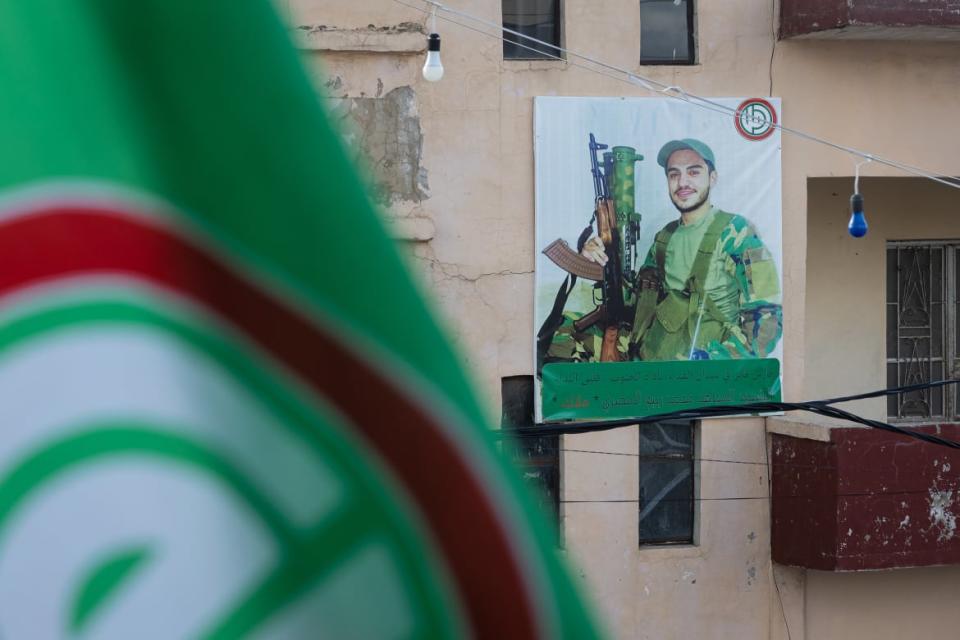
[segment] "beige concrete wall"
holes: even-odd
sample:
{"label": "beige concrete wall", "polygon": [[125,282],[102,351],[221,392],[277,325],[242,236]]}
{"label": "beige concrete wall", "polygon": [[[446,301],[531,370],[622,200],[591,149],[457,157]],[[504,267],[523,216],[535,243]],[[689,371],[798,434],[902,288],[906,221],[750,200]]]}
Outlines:
{"label": "beige concrete wall", "polygon": [[[860,189],[865,199],[865,210],[870,228],[866,238],[856,240],[846,233],[853,178],[811,179],[809,189],[806,329],[808,366],[807,393],[812,397],[819,397],[884,388],[886,384],[885,363],[886,241],[891,240],[960,239],[960,192],[927,180],[910,178],[861,178]],[[886,419],[886,405],[883,398],[849,404],[850,410],[878,419]]]}
{"label": "beige concrete wall", "polygon": [[[777,43],[773,67],[773,94],[782,96],[784,124],[816,135],[836,143],[925,168],[937,175],[960,175],[960,158],[952,151],[958,139],[955,129],[947,126],[960,108],[960,68],[956,63],[960,53],[957,43],[879,42],[827,42],[799,41]],[[824,343],[805,336],[805,322],[816,310],[815,305],[804,303],[808,291],[807,234],[807,182],[810,177],[850,176],[848,186],[843,187],[844,201],[851,194],[855,160],[850,155],[786,134],[783,141],[785,329],[785,388],[789,399],[813,398],[823,371],[811,368],[806,359]],[[904,176],[901,172],[873,163],[862,168],[863,176]],[[912,126],[921,120],[931,126]]]}
{"label": "beige concrete wall", "polygon": [[[444,40],[442,55],[447,75],[436,85],[421,80],[422,54],[405,51],[312,51],[306,55],[324,93],[332,97],[378,96],[402,85],[415,88],[423,130],[423,161],[430,186],[429,198],[419,203],[396,203],[394,215],[429,218],[436,230],[432,241],[408,246],[429,286],[435,290],[449,325],[490,400],[491,417],[499,405],[499,378],[532,372],[533,166],[532,97],[539,95],[647,96],[644,89],[605,77],[560,61],[503,61],[500,41],[439,21]],[[568,46],[637,72],[708,95],[766,95],[769,90],[769,62],[773,44],[770,5],[746,0],[718,5],[706,2],[700,14],[702,65],[691,67],[639,67],[639,9],[636,0],[565,0],[565,39]],[[412,21],[427,24],[427,16],[388,0],[357,3],[310,0],[289,0],[290,19],[299,34],[316,28],[359,29],[371,23],[377,29]],[[499,1],[465,0],[450,6],[499,22]],[[728,37],[735,23],[736,37]],[[338,78],[335,88],[326,83]]]}
{"label": "beige concrete wall", "polygon": [[[440,20],[446,75],[441,83],[429,84],[421,79],[422,49],[406,23],[426,24],[426,16],[388,0],[281,0],[323,96],[336,99],[382,96],[399,87],[412,87],[423,136],[422,163],[429,187],[426,199],[393,201],[388,210],[418,273],[435,300],[487,400],[491,418],[498,416],[500,377],[532,373],[533,327],[534,198],[532,105],[534,95],[649,96],[648,91],[561,62],[502,61],[501,42]],[[787,638],[783,619],[790,621],[790,639],[827,637],[843,617],[842,583],[876,594],[917,587],[930,574],[941,587],[952,573],[915,573],[867,574],[844,583],[845,576],[805,576],[803,571],[770,565],[763,421],[727,419],[701,426],[699,544],[691,548],[639,549],[637,545],[637,439],[631,430],[563,438],[563,521],[569,556],[614,635],[623,638]],[[765,0],[698,2],[699,65],[688,67],[638,67],[640,26],[638,0],[565,0],[565,45],[602,60],[706,96],[780,96],[783,124],[946,174],[960,174],[955,116],[960,110],[960,45],[955,43],[775,41],[775,3]],[[783,202],[785,310],[785,393],[790,400],[874,388],[883,385],[882,245],[886,237],[907,237],[907,233],[960,235],[947,217],[957,197],[911,181],[864,182],[872,235],[856,244],[844,232],[854,161],[845,154],[785,134],[783,141]],[[498,0],[449,0],[458,9],[499,22]],[[938,214],[920,223],[916,199],[937,203]],[[875,612],[861,608],[847,620],[851,630]],[[866,176],[900,175],[875,164],[863,169]],[[913,636],[926,637],[926,618],[917,618]],[[880,416],[876,403],[861,408]],[[837,181],[808,181],[842,175]]]}
{"label": "beige concrete wall", "polygon": [[591,597],[615,637],[660,640],[699,638],[767,638],[770,625],[770,575],[769,506],[763,419],[733,419],[704,423],[697,434],[699,463],[696,546],[638,546],[638,437],[635,429],[563,437],[563,522],[567,546]]}
{"label": "beige concrete wall", "polygon": [[960,627],[960,609],[956,605],[957,586],[960,582],[960,567],[935,567],[931,568],[873,572],[836,574],[814,571],[808,572],[806,604],[807,609],[806,638],[821,640],[848,640],[854,638],[881,640],[956,638]]}

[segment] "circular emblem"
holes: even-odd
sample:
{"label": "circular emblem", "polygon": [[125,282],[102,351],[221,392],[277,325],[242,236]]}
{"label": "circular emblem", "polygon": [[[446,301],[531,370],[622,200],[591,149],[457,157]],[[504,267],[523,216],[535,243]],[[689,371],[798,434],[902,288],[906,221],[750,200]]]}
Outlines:
{"label": "circular emblem", "polygon": [[743,137],[753,141],[763,140],[772,134],[778,121],[776,112],[771,103],[766,100],[758,98],[750,98],[741,103],[735,114],[735,124],[738,131]]}

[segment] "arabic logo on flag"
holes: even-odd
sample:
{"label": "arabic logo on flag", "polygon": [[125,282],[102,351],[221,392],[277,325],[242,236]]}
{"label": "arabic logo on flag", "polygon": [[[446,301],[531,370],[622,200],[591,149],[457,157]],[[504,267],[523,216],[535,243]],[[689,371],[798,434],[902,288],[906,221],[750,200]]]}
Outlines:
{"label": "arabic logo on flag", "polygon": [[[520,539],[479,477],[476,465],[433,414],[388,376],[375,369],[274,288],[259,282],[214,242],[153,201],[101,187],[34,192],[0,207],[0,384],[5,393],[0,412],[0,637],[130,637],[130,629],[163,629],[164,637],[238,637],[255,629],[266,636],[313,637],[319,628],[329,637],[527,637],[551,634],[548,610],[537,594],[537,569],[525,566]],[[415,437],[418,455],[409,455]]]}

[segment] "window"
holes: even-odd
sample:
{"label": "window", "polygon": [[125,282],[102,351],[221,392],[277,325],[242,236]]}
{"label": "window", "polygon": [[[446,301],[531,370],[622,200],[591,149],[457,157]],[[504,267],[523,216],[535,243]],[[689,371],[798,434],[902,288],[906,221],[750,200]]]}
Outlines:
{"label": "window", "polygon": [[[552,516],[555,524],[559,524],[559,435],[546,435],[504,438],[502,446],[505,454],[521,472],[524,482],[531,487],[542,511]],[[534,388],[532,376],[514,376],[502,378],[502,411],[501,428],[507,430],[525,426],[532,426],[534,422]]]}
{"label": "window", "polygon": [[[560,0],[503,0],[502,5],[503,27],[553,45],[560,46],[561,32]],[[505,59],[555,59],[562,56],[557,49],[539,44],[512,34],[504,32],[503,54]]]}
{"label": "window", "polygon": [[694,16],[693,0],[640,0],[640,17],[641,23],[640,46],[640,63],[647,65],[665,64],[672,65],[690,65],[695,63]]}
{"label": "window", "polygon": [[[958,373],[957,349],[960,342],[960,329],[957,322],[957,284],[960,279],[960,242],[890,242],[887,246],[887,341],[887,387],[898,387],[944,379]],[[888,397],[887,415],[892,421],[905,422],[957,421],[960,404],[957,387],[927,389]]]}
{"label": "window", "polygon": [[639,435],[639,541],[641,545],[664,544],[694,544],[695,488],[694,457],[694,421],[671,421],[641,425]]}

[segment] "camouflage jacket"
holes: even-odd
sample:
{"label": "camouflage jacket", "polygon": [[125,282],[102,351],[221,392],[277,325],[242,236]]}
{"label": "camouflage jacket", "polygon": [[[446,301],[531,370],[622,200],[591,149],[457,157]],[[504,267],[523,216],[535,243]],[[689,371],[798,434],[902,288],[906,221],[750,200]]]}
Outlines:
{"label": "camouflage jacket", "polygon": [[[710,320],[722,325],[722,338],[696,344],[697,348],[706,351],[711,359],[766,357],[774,349],[782,334],[782,315],[780,283],[773,257],[749,222],[741,216],[730,214],[730,220],[721,232],[702,287],[711,303],[709,309]],[[691,265],[704,233],[696,224],[688,228],[679,228],[671,234],[664,253],[663,265],[659,265],[657,246],[654,242],[640,271],[642,278],[653,279],[663,298],[670,290],[684,296],[690,283]],[[557,331],[547,355],[548,361],[597,361],[603,332],[596,325],[585,331],[574,331],[573,322],[583,314],[566,312],[563,324]],[[637,357],[637,345],[631,344],[631,330],[623,329],[617,345],[623,359]],[[685,346],[651,359],[685,359],[691,343],[687,341]],[[699,223],[706,226],[720,210],[714,209]]]}
{"label": "camouflage jacket", "polygon": [[[725,337],[702,346],[712,359],[755,357],[765,357],[774,349],[782,334],[781,289],[776,265],[771,254],[747,219],[739,215],[727,214],[729,221],[721,231],[704,282],[700,286],[711,303],[708,310],[726,327]],[[669,239],[662,265],[658,264],[657,243],[653,243],[641,270],[645,274],[656,274],[661,291],[689,292],[691,269],[705,229],[721,210],[714,208],[703,219],[688,227],[677,225]]]}

